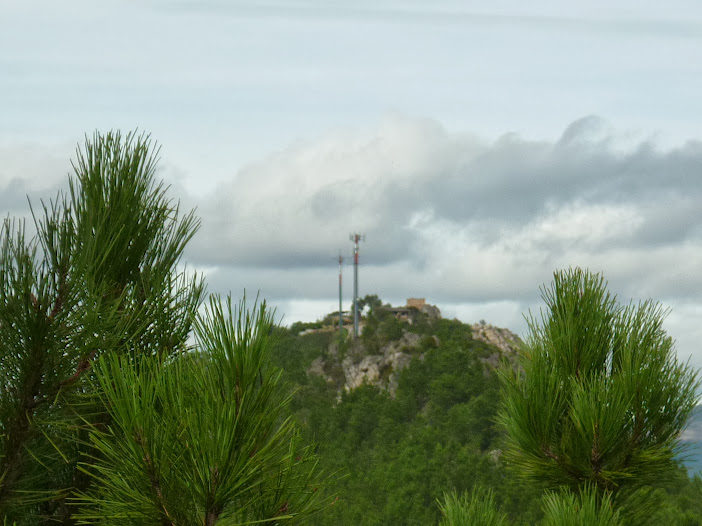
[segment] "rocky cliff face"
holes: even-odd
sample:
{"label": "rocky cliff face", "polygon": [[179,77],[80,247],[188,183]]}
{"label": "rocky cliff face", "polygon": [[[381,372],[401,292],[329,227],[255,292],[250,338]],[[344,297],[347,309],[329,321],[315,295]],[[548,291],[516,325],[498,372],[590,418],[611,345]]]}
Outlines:
{"label": "rocky cliff face", "polygon": [[[335,344],[331,345],[326,358],[321,356],[315,359],[306,374],[322,376],[326,381],[339,384],[339,388],[348,392],[366,383],[388,391],[393,398],[397,388],[399,372],[408,367],[415,356],[422,361],[421,342],[423,337],[418,334],[405,331],[400,339],[390,342],[381,349],[379,353],[368,354],[360,343],[339,361],[338,349]],[[472,338],[492,345],[496,348],[494,353],[480,360],[492,366],[497,366],[503,356],[514,359],[521,342],[520,338],[509,330],[486,324],[476,324],[471,326]],[[440,345],[439,337],[433,336],[435,346]]]}
{"label": "rocky cliff face", "polygon": [[[309,374],[322,376],[329,382],[336,382],[339,371],[343,374],[343,383],[342,388],[348,392],[360,386],[364,383],[388,390],[393,397],[397,387],[398,373],[409,366],[414,355],[418,353],[421,337],[417,334],[405,332],[402,338],[383,347],[380,354],[367,354],[361,344],[338,364],[328,363],[338,360],[336,349],[330,349],[329,357],[325,359],[322,355],[314,360],[307,372]],[[418,359],[422,359],[421,354]]]}
{"label": "rocky cliff face", "polygon": [[[517,352],[523,342],[518,336],[507,329],[496,327],[492,325],[483,323],[476,323],[471,326],[472,335],[473,339],[485,342],[495,346],[501,351],[502,355],[515,362]],[[481,360],[495,367],[499,364],[500,357],[497,353]]]}

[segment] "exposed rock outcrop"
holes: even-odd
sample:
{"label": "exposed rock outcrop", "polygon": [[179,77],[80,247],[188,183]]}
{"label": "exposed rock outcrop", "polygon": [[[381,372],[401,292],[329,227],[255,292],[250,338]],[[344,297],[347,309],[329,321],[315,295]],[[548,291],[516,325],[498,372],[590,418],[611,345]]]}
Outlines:
{"label": "exposed rock outcrop", "polygon": [[335,377],[340,371],[343,375],[343,389],[348,392],[360,386],[364,383],[388,390],[391,396],[395,396],[398,380],[398,373],[408,367],[419,347],[421,337],[417,334],[406,332],[402,338],[383,347],[380,354],[365,354],[361,346],[342,360],[340,370],[336,369],[321,356],[315,359],[307,371],[308,374],[322,376],[327,382],[338,382],[342,378]]}
{"label": "exposed rock outcrop", "polygon": [[419,310],[425,314],[427,314],[430,319],[435,320],[441,319],[441,313],[438,307],[430,304],[426,304]]}
{"label": "exposed rock outcrop", "polygon": [[[472,338],[475,340],[483,341],[497,347],[502,353],[505,356],[513,362],[516,358],[517,352],[522,344],[522,340],[515,334],[507,329],[496,327],[492,325],[483,323],[471,324]],[[480,360],[496,368],[499,364],[500,358],[499,354],[494,354],[486,358]]]}
{"label": "exposed rock outcrop", "polygon": [[344,387],[348,391],[356,388],[365,383],[382,388],[387,388],[391,396],[394,396],[397,386],[397,374],[403,369],[409,366],[412,360],[412,350],[418,348],[420,339],[419,335],[406,332],[400,340],[391,343],[382,349],[382,354],[374,355],[364,355],[358,363],[349,356],[342,361],[342,367],[346,381]]}

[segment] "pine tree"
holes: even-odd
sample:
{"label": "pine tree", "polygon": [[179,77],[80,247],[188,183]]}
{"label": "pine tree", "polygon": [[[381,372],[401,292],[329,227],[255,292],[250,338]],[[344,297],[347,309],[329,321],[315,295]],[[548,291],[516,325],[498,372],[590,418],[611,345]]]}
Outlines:
{"label": "pine tree", "polygon": [[[654,488],[676,471],[675,455],[681,450],[679,437],[696,402],[699,385],[697,374],[688,364],[679,363],[671,340],[662,327],[666,312],[652,301],[621,306],[608,291],[603,276],[580,269],[555,272],[551,288],[542,288],[542,297],[547,305],[540,318],[528,317],[529,336],[520,353],[518,367],[508,362],[500,371],[502,386],[502,407],[497,420],[505,433],[505,459],[512,473],[526,483],[539,485],[544,491],[542,503],[544,526],[636,526],[664,524],[665,494]],[[478,499],[475,494],[469,499],[446,495],[441,506],[445,524],[479,525],[494,522],[500,515],[489,495]]]}
{"label": "pine tree", "polygon": [[672,340],[661,327],[666,313],[659,305],[650,301],[621,306],[608,291],[603,276],[579,269],[556,272],[552,286],[541,290],[546,307],[540,319],[530,317],[528,342],[520,355],[520,369],[502,369],[503,402],[500,420],[507,437],[505,456],[514,473],[530,483],[537,483],[552,489],[565,488],[577,495],[590,487],[600,499],[609,498],[623,510],[622,520],[627,520],[627,501],[641,507],[640,492],[664,479],[674,466],[681,432],[695,404],[699,382],[690,366],[677,361]]}
{"label": "pine tree", "polygon": [[[258,366],[266,362],[264,331],[271,320],[263,313],[252,319],[239,312],[247,321],[244,331],[232,331],[233,323],[213,303],[209,318],[200,321],[200,352],[192,353],[187,343],[205,290],[202,280],[179,265],[184,248],[200,224],[192,212],[184,214],[166,194],[168,188],[154,181],[158,151],[147,135],[95,134],[78,152],[68,191],[33,212],[37,235],[27,239],[23,222],[6,220],[0,235],[0,392],[0,519],[18,524],[75,523],[78,518],[91,521],[97,517],[88,510],[100,509],[107,523],[119,522],[109,509],[131,510],[140,509],[127,492],[109,498],[110,476],[138,468],[146,474],[170,470],[172,458],[150,457],[109,456],[126,441],[135,448],[144,440],[179,439],[193,429],[194,393],[215,387],[214,373],[246,374],[247,391],[232,378],[218,380],[235,384],[221,391],[218,406],[210,399],[212,413],[197,413],[210,419],[235,397],[247,395],[238,417],[217,427],[211,420],[208,432],[190,438],[187,451],[209,451],[197,441],[234,440],[230,435],[248,425],[254,428],[246,440],[260,441],[263,453],[247,450],[259,479],[248,479],[247,488],[260,491],[257,512],[250,498],[241,515],[231,514],[232,501],[221,496],[222,488],[237,485],[231,468],[224,483],[216,455],[191,460],[191,467],[216,479],[202,524],[213,524],[226,515],[228,522],[294,515],[305,508],[305,490],[314,476],[313,462],[292,462],[290,456],[295,447],[294,428],[280,416],[285,405],[275,394],[280,387],[276,373],[262,366],[257,387],[252,387],[252,369],[240,370],[222,358],[222,349],[236,349],[237,356],[227,355],[229,360],[257,360]],[[136,432],[123,421],[125,404],[132,402],[143,412],[131,416],[143,426]],[[182,509],[200,502],[194,492],[199,486],[179,486]],[[158,405],[150,407],[143,397],[150,385],[167,386],[167,393],[148,400]],[[296,494],[271,511],[293,486]],[[173,435],[171,426],[177,421],[186,426]],[[270,410],[282,423],[258,413]],[[94,507],[100,498],[113,507]],[[180,442],[167,444],[174,456]],[[191,524],[182,520],[156,523]],[[156,430],[158,437],[149,436],[146,430]],[[129,466],[119,460],[143,463]],[[124,515],[118,520],[134,523]]]}
{"label": "pine tree", "polygon": [[443,501],[438,503],[442,516],[439,526],[508,526],[507,516],[496,509],[494,492],[476,486],[471,493],[470,498],[465,494],[459,497],[455,492],[444,494]]}
{"label": "pine tree", "polygon": [[285,415],[290,398],[282,396],[279,387],[280,373],[268,361],[269,336],[273,325],[271,313],[264,306],[249,312],[243,302],[234,310],[229,297],[224,304],[214,297],[206,314],[198,323],[196,352],[183,353],[164,361],[157,356],[149,356],[135,364],[128,357],[113,355],[100,360],[96,367],[97,392],[108,411],[114,426],[104,431],[94,427],[91,431],[91,440],[98,454],[97,461],[84,466],[95,482],[89,492],[78,497],[83,506],[77,517],[88,523],[139,525],[182,525],[249,524],[259,521],[274,523],[300,524],[319,507],[317,490],[323,482],[316,473],[316,460],[308,448],[300,447],[293,422]]}
{"label": "pine tree", "polygon": [[[569,491],[549,492],[543,497],[543,506],[545,515],[542,526],[621,526],[625,524],[622,519],[620,511],[614,508],[610,493],[598,493],[593,486],[584,486],[577,495]],[[639,524],[630,522],[627,524]]]}

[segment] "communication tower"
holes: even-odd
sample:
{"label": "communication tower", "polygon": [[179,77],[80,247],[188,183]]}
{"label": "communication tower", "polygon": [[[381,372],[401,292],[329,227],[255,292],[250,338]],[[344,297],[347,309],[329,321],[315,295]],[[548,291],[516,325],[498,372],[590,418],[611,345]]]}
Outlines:
{"label": "communication tower", "polygon": [[341,338],[343,335],[343,326],[342,303],[342,267],[344,259],[340,252],[338,259],[339,265],[339,337]]}
{"label": "communication tower", "polygon": [[365,234],[354,233],[349,236],[349,239],[354,242],[354,298],[353,302],[354,314],[354,339],[358,338],[359,314],[357,306],[358,302],[358,273],[359,251],[359,241],[365,241]]}

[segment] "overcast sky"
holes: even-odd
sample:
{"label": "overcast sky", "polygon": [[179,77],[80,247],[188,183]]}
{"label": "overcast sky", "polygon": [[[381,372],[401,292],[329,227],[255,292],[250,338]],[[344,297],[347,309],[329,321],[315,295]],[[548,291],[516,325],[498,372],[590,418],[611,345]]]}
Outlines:
{"label": "overcast sky", "polygon": [[[157,0],[53,1],[1,0],[0,5],[0,211],[6,215],[27,215],[27,198],[52,197],[66,182],[76,145],[95,130],[146,130],[162,147],[159,175],[172,185],[171,195],[197,210],[204,223],[187,254],[187,264],[207,272],[210,291],[260,293],[277,307],[285,322],[315,319],[337,308],[337,256],[351,254],[350,232],[366,233],[361,249],[360,291],[400,305],[408,297],[425,297],[447,316],[473,322],[482,319],[524,334],[523,312],[540,308],[539,289],[556,269],[579,266],[602,272],[622,302],[652,298],[672,309],[665,327],[678,342],[680,356],[702,367],[702,81],[702,4],[696,1],[503,1],[401,0],[315,1]],[[351,302],[352,268],[344,267],[345,307]]]}

